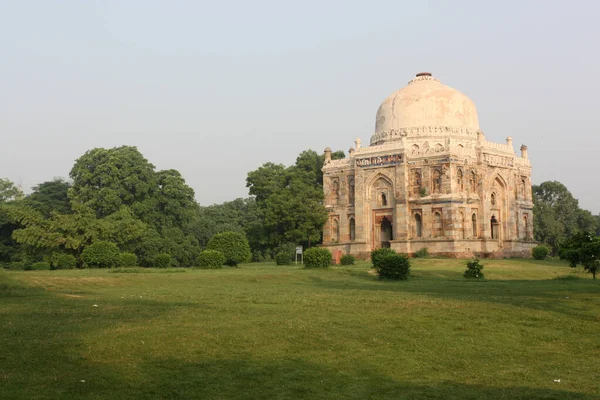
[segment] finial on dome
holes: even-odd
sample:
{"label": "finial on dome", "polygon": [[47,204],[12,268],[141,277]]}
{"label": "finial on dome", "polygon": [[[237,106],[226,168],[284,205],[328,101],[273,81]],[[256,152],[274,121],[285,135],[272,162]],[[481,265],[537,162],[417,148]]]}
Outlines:
{"label": "finial on dome", "polygon": [[421,72],[416,74],[416,77],[427,76],[431,76],[433,75],[429,72]]}

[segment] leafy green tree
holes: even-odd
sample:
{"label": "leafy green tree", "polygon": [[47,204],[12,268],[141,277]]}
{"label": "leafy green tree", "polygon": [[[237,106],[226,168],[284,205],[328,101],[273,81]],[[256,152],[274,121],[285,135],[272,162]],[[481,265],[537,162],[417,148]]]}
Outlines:
{"label": "leafy green tree", "polygon": [[571,267],[574,268],[579,264],[583,265],[584,269],[593,275],[595,281],[597,272],[600,271],[600,237],[586,232],[581,232],[576,234],[565,243],[561,250],[561,258],[564,258],[568,260]]}
{"label": "leafy green tree", "polygon": [[155,197],[158,187],[157,177],[153,167],[135,147],[123,146],[110,149],[96,148],[88,151],[76,161],[70,173],[73,184],[70,194],[71,199],[83,203],[95,212],[100,219],[119,210],[123,205],[130,206],[137,217],[145,217],[156,209],[156,201]]}
{"label": "leafy green tree", "polygon": [[562,243],[578,232],[593,232],[598,229],[597,220],[587,211],[580,209],[578,202],[564,185],[556,181],[548,181],[538,185],[533,186],[534,216],[534,231],[535,239],[540,242],[549,244],[556,254]]}
{"label": "leafy green tree", "polygon": [[[122,210],[130,210],[131,217],[146,225],[135,224],[130,228],[139,234],[134,241],[113,237],[119,232],[113,232],[109,237],[125,251],[135,251],[142,265],[149,265],[160,252],[172,254],[174,265],[189,266],[194,264],[200,249],[198,241],[193,234],[195,222],[198,218],[198,206],[194,198],[194,191],[187,185],[179,172],[175,170],[155,171],[154,167],[135,147],[123,146],[110,149],[97,148],[87,152],[77,160],[70,174],[74,184],[68,195],[72,202],[82,204],[95,212],[97,218],[101,220],[110,219],[108,227],[114,226],[120,221],[131,220]],[[127,227],[123,226],[126,236],[131,237]],[[142,243],[147,238],[150,243]]]}
{"label": "leafy green tree", "polygon": [[270,234],[271,243],[274,247],[287,242],[307,244],[309,247],[320,240],[323,226],[327,218],[327,212],[322,204],[323,198],[323,189],[310,183],[310,177],[304,172],[290,167],[287,172],[285,187],[272,195],[265,201],[265,227]]}
{"label": "leafy green tree", "polygon": [[[267,163],[256,170],[249,173],[246,182],[249,189],[249,194],[255,196],[258,211],[256,215],[264,221],[262,225],[256,224],[246,232],[253,231],[255,237],[261,238],[252,244],[253,251],[272,252],[279,246],[289,242],[301,244],[309,246],[321,241],[322,229],[328,215],[322,204],[323,200],[323,178],[322,171],[324,156],[312,150],[305,150],[297,157],[295,165],[286,168],[280,164]],[[335,152],[332,158],[344,158],[344,152]]]}
{"label": "leafy green tree", "polygon": [[50,216],[53,211],[60,214],[67,214],[72,213],[70,201],[68,194],[71,184],[63,179],[56,179],[51,181],[45,182],[33,187],[33,192],[24,200],[25,204],[40,212],[45,216]]}
{"label": "leafy green tree", "polygon": [[104,219],[99,219],[89,207],[79,203],[73,203],[74,209],[72,214],[60,214],[54,213],[48,218],[38,211],[28,207],[11,207],[8,211],[13,221],[19,224],[21,228],[14,230],[12,236],[17,242],[39,248],[65,251],[77,256],[81,254],[85,247],[96,241],[110,241],[123,248],[127,248],[134,245],[142,236],[146,228],[145,224],[135,218],[127,207],[122,207],[119,211]]}
{"label": "leafy green tree", "polygon": [[269,162],[264,164],[256,170],[249,172],[246,181],[246,185],[249,189],[249,194],[255,196],[257,203],[262,204],[273,194],[276,193],[285,186],[286,174],[286,167],[281,164],[276,164]]}
{"label": "leafy green tree", "polygon": [[8,179],[4,179],[0,178],[0,203],[2,203],[14,199],[19,193],[19,189],[14,186],[13,182],[9,181]]}
{"label": "leafy green tree", "polygon": [[260,241],[260,231],[264,219],[257,205],[255,198],[239,198],[232,201],[222,203],[208,206],[199,207],[199,216],[189,227],[190,231],[198,240],[201,247],[205,247],[208,242],[215,234],[230,231],[240,232],[246,234],[250,242],[255,241]]}

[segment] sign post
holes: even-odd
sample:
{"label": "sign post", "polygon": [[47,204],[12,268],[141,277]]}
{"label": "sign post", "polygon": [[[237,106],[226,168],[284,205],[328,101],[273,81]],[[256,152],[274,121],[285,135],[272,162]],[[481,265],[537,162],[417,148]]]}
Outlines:
{"label": "sign post", "polygon": [[298,263],[298,259],[300,255],[301,264],[302,263],[303,265],[303,248],[301,245],[296,247],[296,256],[295,260],[296,266]]}

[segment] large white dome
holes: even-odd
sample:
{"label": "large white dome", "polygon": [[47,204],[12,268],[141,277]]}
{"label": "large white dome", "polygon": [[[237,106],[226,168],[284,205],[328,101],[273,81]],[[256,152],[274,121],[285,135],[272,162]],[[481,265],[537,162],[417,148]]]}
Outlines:
{"label": "large white dome", "polygon": [[475,105],[468,97],[456,90],[441,83],[429,73],[419,73],[407,86],[399,90],[384,100],[377,111],[375,133],[371,138],[371,145],[398,140],[403,136],[411,136],[419,132],[435,132],[439,133],[448,132],[470,135],[475,135],[479,128],[478,118]]}

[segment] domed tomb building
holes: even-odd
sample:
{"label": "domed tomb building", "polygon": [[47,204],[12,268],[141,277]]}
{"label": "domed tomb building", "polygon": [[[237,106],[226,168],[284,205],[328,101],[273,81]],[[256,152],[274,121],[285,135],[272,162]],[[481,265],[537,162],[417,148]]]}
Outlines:
{"label": "domed tomb building", "polygon": [[383,101],[377,112],[375,130],[368,147],[361,147],[360,139],[356,139],[354,148],[350,149],[348,158],[332,161],[330,148],[326,149],[323,181],[326,207],[330,215],[324,229],[324,247],[360,256],[380,247],[390,247],[398,252],[411,254],[425,247],[430,253],[455,257],[529,255],[533,244],[531,169],[525,144],[520,149],[520,156],[515,153],[511,136],[503,143],[488,142],[480,129],[475,105],[467,96],[441,83],[429,73],[420,73],[404,87]]}

